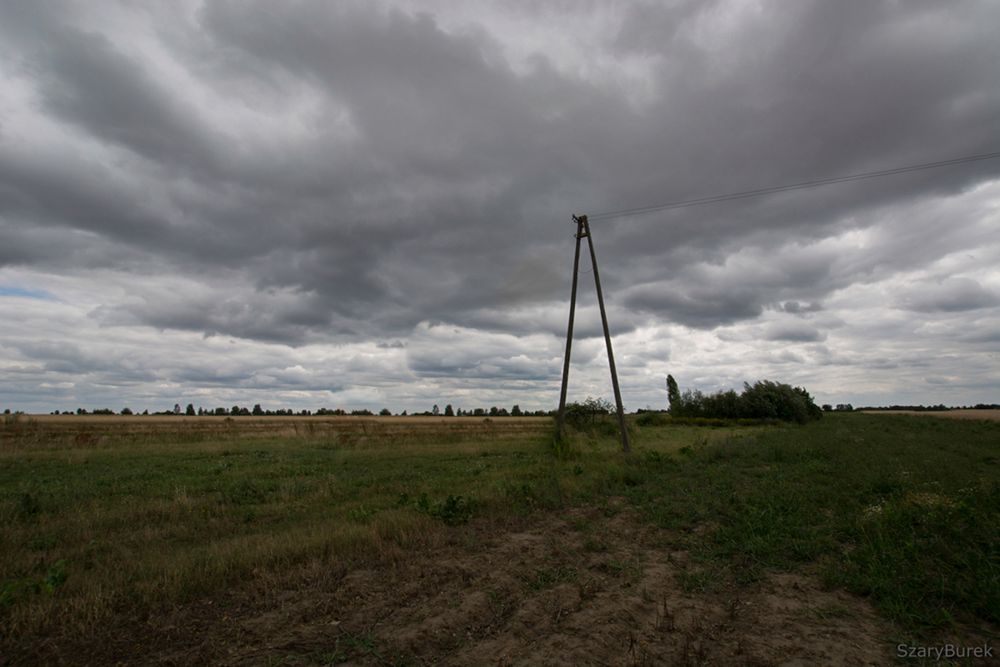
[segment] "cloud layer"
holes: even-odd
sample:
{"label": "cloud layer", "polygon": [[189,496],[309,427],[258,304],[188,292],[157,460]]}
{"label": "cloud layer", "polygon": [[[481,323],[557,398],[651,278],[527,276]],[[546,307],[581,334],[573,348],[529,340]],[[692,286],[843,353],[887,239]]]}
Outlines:
{"label": "cloud layer", "polygon": [[[0,406],[31,410],[265,402],[277,407],[427,408],[434,403],[554,407],[558,391],[573,246],[571,216],[996,151],[996,120],[1000,115],[1000,44],[992,33],[1000,15],[994,3],[856,2],[495,3],[395,2],[189,2],[178,3],[5,3],[0,18]],[[1000,159],[592,224],[628,407],[662,406],[664,374],[707,392],[763,377],[802,384],[830,403],[993,402],[1000,393],[1000,272]],[[575,396],[610,394],[590,274],[584,274],[571,387]]]}

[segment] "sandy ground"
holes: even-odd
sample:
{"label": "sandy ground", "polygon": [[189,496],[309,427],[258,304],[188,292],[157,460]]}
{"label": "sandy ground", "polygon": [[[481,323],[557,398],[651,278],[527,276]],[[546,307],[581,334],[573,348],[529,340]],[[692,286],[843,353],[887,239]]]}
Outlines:
{"label": "sandy ground", "polygon": [[181,607],[164,616],[114,630],[84,646],[42,647],[32,658],[46,662],[178,665],[215,664],[232,666],[345,664],[484,665],[893,665],[890,629],[863,600],[843,592],[823,590],[813,578],[799,574],[776,574],[738,589],[693,590],[682,586],[683,574],[698,570],[686,552],[675,550],[664,532],[643,524],[624,506],[544,514],[503,526],[479,524],[442,531],[434,544],[349,570],[315,563],[277,580],[265,577],[248,588]]}

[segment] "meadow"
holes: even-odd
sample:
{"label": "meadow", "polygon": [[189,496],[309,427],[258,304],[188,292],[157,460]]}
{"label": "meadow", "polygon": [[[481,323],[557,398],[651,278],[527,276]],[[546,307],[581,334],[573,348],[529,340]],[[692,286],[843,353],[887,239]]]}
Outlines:
{"label": "meadow", "polygon": [[[549,418],[404,418],[8,417],[0,432],[0,656],[12,665],[39,661],[256,664],[333,664],[346,661],[398,664],[477,661],[475,650],[506,651],[516,661],[532,625],[539,625],[534,650],[560,633],[577,636],[580,654],[638,664],[666,659],[693,664],[740,654],[768,662],[797,653],[793,642],[775,653],[753,639],[774,621],[760,614],[779,586],[808,613],[799,635],[839,628],[847,638],[864,622],[876,654],[887,660],[896,641],[996,641],[1000,616],[1000,422],[888,415],[834,414],[807,425],[681,426],[664,419],[632,419],[634,453],[621,455],[610,420],[574,433],[568,443],[555,443]],[[595,654],[585,635],[605,603],[626,604],[635,624],[648,614],[649,629],[632,631],[628,623]],[[448,635],[427,614],[442,591],[451,591],[434,616],[439,619],[477,600],[476,623]]]}

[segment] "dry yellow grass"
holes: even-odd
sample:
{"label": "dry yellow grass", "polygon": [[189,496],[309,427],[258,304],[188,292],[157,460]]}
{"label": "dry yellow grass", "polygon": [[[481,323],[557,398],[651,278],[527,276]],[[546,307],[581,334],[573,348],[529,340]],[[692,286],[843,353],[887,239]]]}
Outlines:
{"label": "dry yellow grass", "polygon": [[[265,572],[282,572],[316,558],[339,569],[433,542],[442,525],[467,521],[472,511],[505,513],[511,503],[540,498],[553,466],[542,445],[553,424],[548,418],[233,417],[15,416],[0,423],[0,664],[13,637],[23,648],[59,636],[88,636],[115,617],[154,613],[179,601],[213,594]],[[566,488],[583,481],[579,476],[567,475]]]}
{"label": "dry yellow grass", "polygon": [[5,449],[24,447],[91,447],[130,442],[193,442],[298,438],[334,440],[340,444],[355,444],[373,439],[399,442],[432,438],[444,441],[472,437],[509,439],[538,436],[551,427],[552,419],[547,417],[501,417],[335,416],[189,416],[17,415],[0,422],[0,446]]}

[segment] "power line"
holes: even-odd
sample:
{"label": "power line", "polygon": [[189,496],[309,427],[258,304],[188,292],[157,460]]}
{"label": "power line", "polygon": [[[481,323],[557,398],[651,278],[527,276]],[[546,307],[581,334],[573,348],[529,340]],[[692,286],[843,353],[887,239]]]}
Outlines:
{"label": "power line", "polygon": [[621,217],[655,212],[659,211],[754,197],[785,191],[817,187],[831,184],[863,180],[892,175],[992,159],[1000,157],[1000,151],[967,156],[925,163],[835,177],[800,182],[685,200],[676,201],[654,205],[593,214],[588,216],[589,220],[604,220]]}

